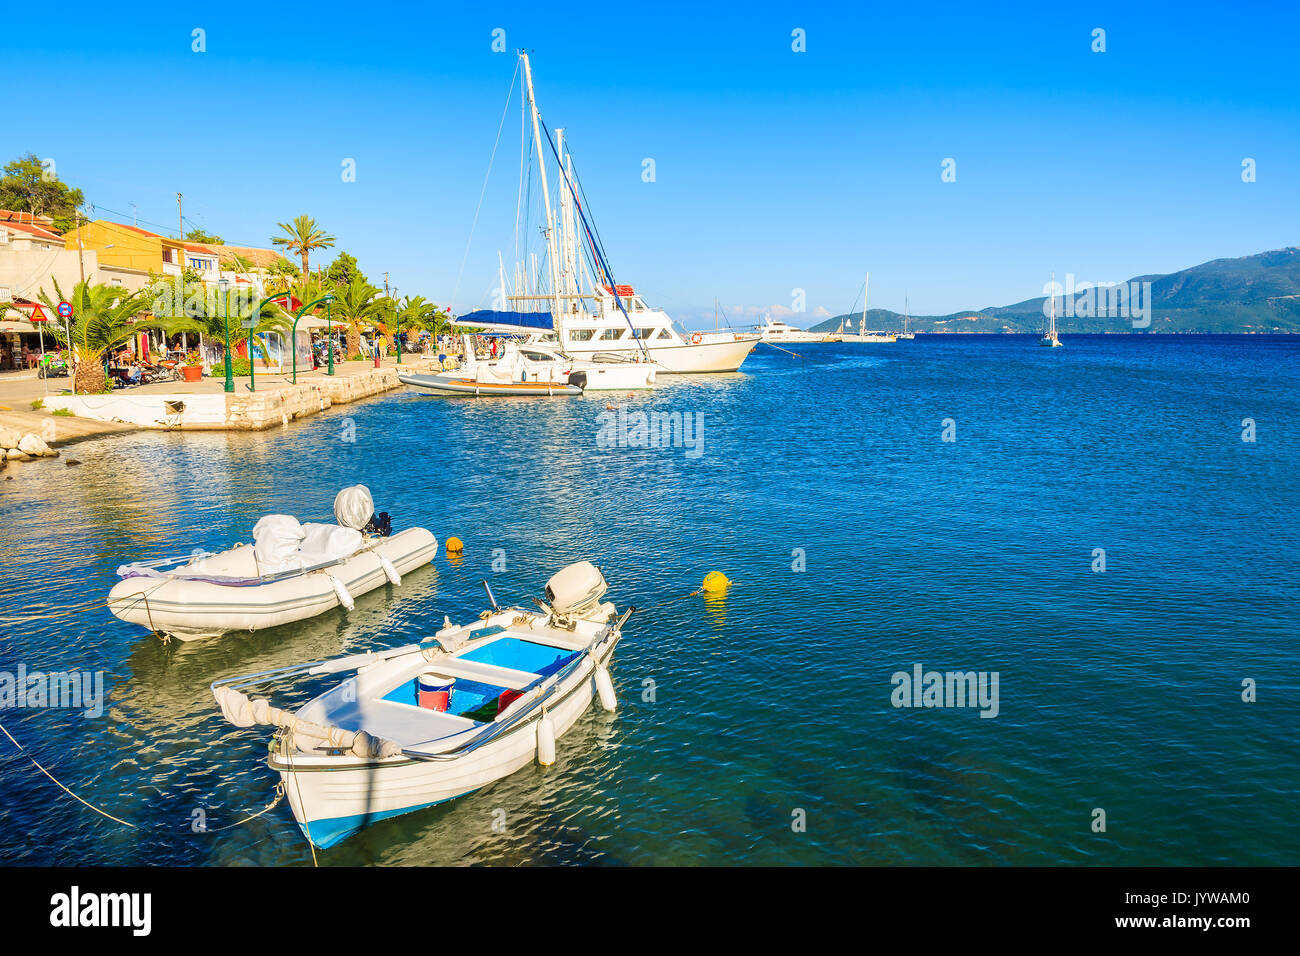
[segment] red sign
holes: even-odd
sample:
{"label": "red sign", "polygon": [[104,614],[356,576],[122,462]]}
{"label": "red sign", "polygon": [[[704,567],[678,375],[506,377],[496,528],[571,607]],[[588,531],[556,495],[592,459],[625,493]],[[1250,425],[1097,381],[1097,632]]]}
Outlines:
{"label": "red sign", "polygon": [[74,312],[73,307],[68,301],[61,301],[56,310],[61,317],[66,318],[70,318]]}
{"label": "red sign", "polygon": [[41,322],[47,322],[48,318],[39,304],[34,306],[28,320],[34,323]]}

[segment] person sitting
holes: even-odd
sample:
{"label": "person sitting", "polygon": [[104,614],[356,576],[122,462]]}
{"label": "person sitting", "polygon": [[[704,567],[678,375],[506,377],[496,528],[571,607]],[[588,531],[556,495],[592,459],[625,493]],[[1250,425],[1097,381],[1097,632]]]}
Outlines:
{"label": "person sitting", "polygon": [[128,384],[133,385],[137,385],[141,384],[143,373],[143,367],[137,362],[132,364],[127,377]]}

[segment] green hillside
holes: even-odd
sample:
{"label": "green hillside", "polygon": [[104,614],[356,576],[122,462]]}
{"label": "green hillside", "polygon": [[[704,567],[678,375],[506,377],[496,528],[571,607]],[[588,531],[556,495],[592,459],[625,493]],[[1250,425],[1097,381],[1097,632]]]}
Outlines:
{"label": "green hillside", "polygon": [[[1191,332],[1222,333],[1300,332],[1300,248],[1293,247],[1235,259],[1217,259],[1172,274],[1137,276],[1128,283],[1151,282],[1150,327],[1135,330],[1131,319],[1118,315],[1063,315],[1063,302],[1058,298],[1058,329],[1063,333]],[[1039,332],[1045,327],[1045,297],[1041,296],[1010,305],[935,316],[911,316],[911,328],[918,332]],[[896,330],[902,328],[902,314],[874,308],[866,313],[869,328]],[[850,318],[857,327],[858,314],[833,317],[813,327],[814,332],[837,329],[843,319]]]}

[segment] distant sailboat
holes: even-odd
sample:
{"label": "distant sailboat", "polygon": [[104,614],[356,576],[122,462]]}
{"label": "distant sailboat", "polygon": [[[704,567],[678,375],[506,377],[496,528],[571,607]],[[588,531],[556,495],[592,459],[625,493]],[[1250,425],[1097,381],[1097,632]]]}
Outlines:
{"label": "distant sailboat", "polygon": [[1039,339],[1039,345],[1043,347],[1057,348],[1062,346],[1057,333],[1055,317],[1055,282],[1053,273],[1052,280],[1051,289],[1049,326],[1047,332]]}
{"label": "distant sailboat", "polygon": [[860,321],[860,329],[857,334],[847,330],[852,327],[850,322],[842,336],[842,342],[896,342],[896,337],[893,333],[868,331],[867,326],[867,297],[869,281],[869,272],[864,280],[863,301],[863,309]]}
{"label": "distant sailboat", "polygon": [[903,331],[896,336],[897,339],[904,340],[911,340],[916,337],[910,330],[910,311],[907,298],[905,295],[905,313],[903,327]]}

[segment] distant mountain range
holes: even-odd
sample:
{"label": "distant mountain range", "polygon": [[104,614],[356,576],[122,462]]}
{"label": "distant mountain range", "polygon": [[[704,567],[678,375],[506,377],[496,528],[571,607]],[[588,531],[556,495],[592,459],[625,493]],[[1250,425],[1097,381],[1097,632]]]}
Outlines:
{"label": "distant mountain range", "polygon": [[[1063,289],[1057,295],[1057,323],[1060,333],[1300,333],[1300,248],[1292,247],[1234,259],[1217,259],[1172,274],[1138,276],[1119,286],[1088,293]],[[937,316],[910,316],[911,328],[916,332],[1016,333],[1039,332],[1046,326],[1045,295],[1014,304]],[[888,310],[870,309],[867,313],[868,329],[901,330],[904,316]],[[856,329],[861,313],[833,317],[812,327],[813,332],[837,330],[842,320],[850,319]],[[1146,309],[1146,316],[1130,314]],[[1064,287],[1064,277],[1057,276],[1057,281]],[[1131,290],[1133,298],[1123,300]]]}

